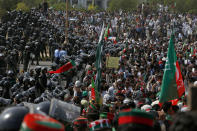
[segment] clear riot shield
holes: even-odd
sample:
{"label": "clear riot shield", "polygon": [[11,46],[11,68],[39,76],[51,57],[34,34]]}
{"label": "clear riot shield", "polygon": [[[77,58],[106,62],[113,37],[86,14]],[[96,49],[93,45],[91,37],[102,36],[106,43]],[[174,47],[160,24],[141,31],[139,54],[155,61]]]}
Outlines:
{"label": "clear riot shield", "polygon": [[71,122],[80,116],[80,114],[81,108],[76,106],[72,104],[67,103],[56,99],[52,99],[51,102],[49,113],[50,116],[60,121],[65,122]]}

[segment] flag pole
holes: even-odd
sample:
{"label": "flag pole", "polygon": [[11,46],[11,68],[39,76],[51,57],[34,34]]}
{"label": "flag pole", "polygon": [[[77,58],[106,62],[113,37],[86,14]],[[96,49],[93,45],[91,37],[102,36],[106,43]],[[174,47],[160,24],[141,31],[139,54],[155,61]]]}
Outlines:
{"label": "flag pole", "polygon": [[94,8],[95,2],[95,0],[92,0],[92,5]]}
{"label": "flag pole", "polygon": [[65,38],[64,45],[68,44],[68,30],[69,26],[68,13],[68,0],[66,0],[66,17],[65,30]]}

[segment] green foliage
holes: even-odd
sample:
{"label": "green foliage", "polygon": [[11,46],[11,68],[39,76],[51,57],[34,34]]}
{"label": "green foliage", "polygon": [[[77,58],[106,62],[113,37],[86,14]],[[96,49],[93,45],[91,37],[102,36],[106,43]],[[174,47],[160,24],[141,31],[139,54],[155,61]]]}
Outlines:
{"label": "green foliage", "polygon": [[18,0],[0,0],[0,17],[1,17],[5,14],[6,14],[7,11],[10,11],[16,8],[16,3],[17,5]]}
{"label": "green foliage", "polygon": [[149,2],[153,4],[154,2],[154,4],[159,3],[166,5],[168,5],[171,10],[172,8],[170,8],[174,5],[176,5],[174,9],[172,10],[178,11],[176,12],[187,13],[185,12],[193,13],[197,14],[197,0],[150,0]]}
{"label": "green foliage", "polygon": [[61,2],[64,2],[66,0],[62,1],[64,0],[47,0],[47,2],[51,5]]}
{"label": "green foliage", "polygon": [[195,0],[174,0],[174,1],[176,4],[175,10],[179,12],[183,12],[181,13],[186,12],[193,13],[197,14],[197,9],[196,11],[197,5],[197,1]]}
{"label": "green foliage", "polygon": [[[66,2],[58,2],[60,3],[55,3],[51,5],[52,8],[56,10],[60,10],[65,11],[66,9]],[[68,6],[68,9],[71,10],[72,10],[72,8],[69,4]]]}
{"label": "green foliage", "polygon": [[112,11],[116,10],[120,10],[120,9],[129,11],[130,10],[136,9],[138,2],[138,0],[111,0],[109,4],[109,9],[108,10]]}
{"label": "green foliage", "polygon": [[[197,8],[197,0],[186,0],[187,2],[187,6],[189,10],[196,10]],[[179,0],[175,0],[177,1]]]}
{"label": "green foliage", "polygon": [[149,0],[148,2],[152,4],[161,3],[162,5],[163,1],[159,0]]}
{"label": "green foliage", "polygon": [[6,15],[6,10],[1,8],[0,9],[0,19],[5,13]]}
{"label": "green foliage", "polygon": [[43,0],[22,0],[22,2],[24,2],[29,8],[36,7],[41,3],[42,3]]}
{"label": "green foliage", "polygon": [[[188,11],[188,5],[189,3],[187,1],[183,0],[175,0],[176,5],[175,10],[177,10],[179,12],[184,12]],[[183,7],[183,5],[184,5],[184,6]]]}
{"label": "green foliage", "polygon": [[98,6],[90,5],[88,7],[89,12],[90,11],[94,11],[98,10]]}
{"label": "green foliage", "polygon": [[16,8],[16,3],[17,5],[18,0],[0,0],[0,8],[3,10],[10,11]]}
{"label": "green foliage", "polygon": [[189,13],[193,14],[197,14],[197,9],[192,9],[188,11]]}
{"label": "green foliage", "polygon": [[59,2],[61,3],[56,3],[52,5],[53,9],[58,10],[66,10],[66,3],[64,2]]}
{"label": "green foliage", "polygon": [[[18,10],[20,9],[24,11],[28,11],[30,8],[34,7],[38,7],[39,4],[43,2],[43,0],[0,0],[0,16],[6,12],[9,11],[16,9]],[[180,12],[185,12],[196,13],[197,15],[197,0],[145,0],[150,3],[152,4],[150,5],[155,5],[158,3],[168,5],[171,10],[172,5],[176,3],[176,7],[173,10]],[[138,4],[140,0],[110,0],[108,9],[109,11],[120,10],[120,9],[125,10],[132,10],[136,9],[137,5]],[[46,0],[49,4],[52,7],[57,10],[64,10],[66,9],[66,5],[65,0]],[[94,8],[91,4],[88,8],[89,11],[98,11],[98,8],[94,6]],[[72,7],[69,6],[69,9],[73,11]],[[78,8],[74,10],[81,10],[80,8],[78,9]]]}
{"label": "green foliage", "polygon": [[23,2],[19,2],[17,5],[17,6],[16,10],[20,10],[26,12],[30,10],[29,6],[28,8],[27,5]]}

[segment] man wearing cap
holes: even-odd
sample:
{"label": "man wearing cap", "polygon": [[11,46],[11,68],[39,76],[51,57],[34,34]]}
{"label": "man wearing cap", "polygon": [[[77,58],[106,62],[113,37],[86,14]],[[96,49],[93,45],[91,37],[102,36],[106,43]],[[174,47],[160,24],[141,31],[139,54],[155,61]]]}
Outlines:
{"label": "man wearing cap", "polygon": [[81,116],[80,117],[74,120],[73,123],[73,131],[88,131],[88,119]]}
{"label": "man wearing cap", "polygon": [[76,81],[73,89],[74,91],[74,97],[78,96],[78,97],[82,98],[81,86],[82,86],[81,82],[80,81]]}
{"label": "man wearing cap", "polygon": [[64,96],[64,101],[68,103],[73,104],[72,97],[70,94],[71,93],[66,93]]}
{"label": "man wearing cap", "polygon": [[122,90],[123,89],[122,80],[120,79],[118,79],[116,85],[116,86],[118,90]]}
{"label": "man wearing cap", "polygon": [[128,80],[126,80],[125,84],[125,88],[123,89],[127,92],[125,93],[132,93],[133,91],[132,87],[130,85],[130,81]]}
{"label": "man wearing cap", "polygon": [[64,131],[64,125],[59,122],[56,120],[47,116],[44,116],[40,114],[27,114],[24,118],[24,119],[21,125],[20,131]]}
{"label": "man wearing cap", "polygon": [[118,125],[118,131],[152,131],[153,129],[153,123],[154,125],[153,116],[151,114],[140,110],[134,109],[133,110],[129,110],[121,111],[119,114],[118,123],[119,127]]}

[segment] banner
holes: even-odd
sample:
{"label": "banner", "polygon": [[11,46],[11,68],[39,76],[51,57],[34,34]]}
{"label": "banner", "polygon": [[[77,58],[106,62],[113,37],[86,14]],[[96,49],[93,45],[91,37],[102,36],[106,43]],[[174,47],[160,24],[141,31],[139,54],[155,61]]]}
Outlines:
{"label": "banner", "polygon": [[113,68],[118,69],[119,65],[119,62],[120,58],[118,57],[107,57],[106,60],[106,67],[109,68]]}

